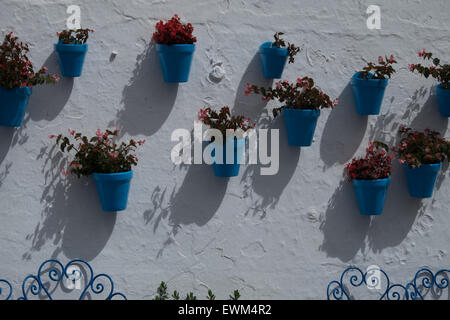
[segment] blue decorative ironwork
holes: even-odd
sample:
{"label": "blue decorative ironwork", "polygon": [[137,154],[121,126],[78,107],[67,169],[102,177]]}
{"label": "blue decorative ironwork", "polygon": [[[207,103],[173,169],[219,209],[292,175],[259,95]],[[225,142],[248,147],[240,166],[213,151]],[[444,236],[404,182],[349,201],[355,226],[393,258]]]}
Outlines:
{"label": "blue decorative ironwork", "polygon": [[[2,279],[0,279],[0,300],[9,300],[12,294],[12,286],[9,281]],[[7,291],[5,294],[4,292],[6,287]]]}
{"label": "blue decorative ironwork", "polygon": [[[450,299],[450,290],[449,283],[450,269],[442,269],[434,273],[428,268],[422,268],[417,271],[412,281],[405,285],[401,284],[392,284],[390,279],[386,272],[381,269],[377,269],[378,273],[376,277],[373,276],[373,269],[364,272],[356,266],[350,266],[342,273],[340,279],[331,281],[328,285],[327,290],[327,300],[353,300],[354,298],[350,293],[349,286],[356,288],[365,285],[369,288],[376,288],[382,281],[381,275],[384,277],[385,289],[381,291],[380,300],[423,300],[425,295],[430,292],[435,298],[440,297],[444,289],[448,289]],[[348,283],[344,280],[349,279]]]}
{"label": "blue decorative ironwork", "polygon": [[[121,298],[126,300],[126,296],[120,292],[114,292],[114,284],[111,278],[108,274],[103,274],[94,275],[93,268],[85,261],[81,259],[75,259],[68,262],[65,266],[59,261],[55,259],[49,259],[41,264],[36,275],[29,275],[23,280],[21,288],[22,292],[18,300],[28,300],[35,295],[40,299],[46,299],[53,300],[52,294],[59,285],[65,291],[72,291],[76,287],[82,291],[78,298],[79,300],[83,300],[95,295],[99,295],[103,293],[106,297],[106,301],[115,298]],[[9,300],[12,295],[12,286],[8,281],[0,279],[0,299]],[[2,284],[9,289],[9,292],[3,299],[2,292]],[[52,281],[55,287],[53,290],[50,289]],[[49,279],[47,281],[43,280],[45,276]],[[105,290],[108,286],[110,290]],[[84,280],[84,284],[80,283]]]}

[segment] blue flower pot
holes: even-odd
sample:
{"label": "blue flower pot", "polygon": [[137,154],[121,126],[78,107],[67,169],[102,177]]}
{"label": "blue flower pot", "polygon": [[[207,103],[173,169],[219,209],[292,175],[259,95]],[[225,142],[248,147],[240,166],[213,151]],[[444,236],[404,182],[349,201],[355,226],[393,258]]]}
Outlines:
{"label": "blue flower pot", "polygon": [[440,112],[443,117],[450,117],[450,89],[444,89],[442,88],[442,84],[438,84],[436,88],[436,93]]}
{"label": "blue flower pot", "polygon": [[379,215],[382,213],[387,191],[388,187],[390,183],[390,178],[384,178],[386,179],[366,180],[353,180],[353,185],[357,200],[360,212],[363,215]]}
{"label": "blue flower pot", "polygon": [[27,107],[30,96],[32,92],[31,88],[27,87],[8,89],[0,86],[0,125],[10,127],[20,127],[22,123]]}
{"label": "blue flower pot", "polygon": [[408,185],[408,189],[411,197],[420,198],[428,198],[432,197],[434,187],[437,177],[438,173],[441,168],[441,163],[435,164],[422,164],[420,167],[412,168],[407,164],[405,163],[404,167],[406,173]]}
{"label": "blue flower pot", "polygon": [[357,113],[361,115],[379,115],[384,95],[385,89],[388,84],[388,79],[367,79],[359,78],[359,72],[352,77],[351,81],[351,85],[354,97]]}
{"label": "blue flower pot", "polygon": [[[238,163],[241,161],[245,148],[245,138],[238,138],[233,140],[233,142],[229,139],[222,145],[215,148],[222,148],[223,159],[222,163],[218,163],[214,162],[213,165],[214,172],[217,177],[233,177],[239,175],[240,164]],[[233,163],[226,163],[226,147],[231,143],[233,143],[234,156]],[[214,157],[216,152],[213,150],[211,155]]]}
{"label": "blue flower pot", "polygon": [[54,45],[55,51],[57,55],[61,71],[63,77],[80,77],[82,73],[82,70],[86,54],[88,50],[88,44],[64,44],[60,42]]}
{"label": "blue flower pot", "polygon": [[272,42],[266,42],[261,45],[259,50],[259,54],[261,58],[263,72],[264,78],[273,78],[278,79],[282,77],[282,74],[287,61],[288,55],[288,50],[283,48],[271,47]]}
{"label": "blue flower pot", "polygon": [[193,57],[193,54],[195,50],[195,44],[180,44],[170,45],[156,44],[156,46],[161,66],[165,82],[187,82],[189,78],[189,75]]}
{"label": "blue flower pot", "polygon": [[311,146],[314,135],[317,122],[318,118],[320,115],[320,110],[317,109],[313,110],[304,110],[300,109],[284,108],[282,111],[285,121],[289,145],[294,146]]}
{"label": "blue flower pot", "polygon": [[130,186],[130,182],[133,175],[132,170],[127,172],[105,174],[103,173],[94,173],[93,177],[95,181],[101,204],[103,210],[109,212],[113,212],[118,211],[125,210],[127,206],[128,197]]}

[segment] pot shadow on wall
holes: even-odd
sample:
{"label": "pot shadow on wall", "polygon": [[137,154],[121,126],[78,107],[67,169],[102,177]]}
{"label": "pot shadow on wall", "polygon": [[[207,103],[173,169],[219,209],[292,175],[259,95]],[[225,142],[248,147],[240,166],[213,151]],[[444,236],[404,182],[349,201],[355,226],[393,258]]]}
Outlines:
{"label": "pot shadow on wall", "polygon": [[330,114],[324,128],[320,144],[320,156],[325,164],[325,168],[330,167],[337,163],[344,164],[350,160],[357,150],[361,143],[364,137],[368,122],[368,117],[359,115],[356,110],[352,89],[349,82],[338,98],[339,104]]}
{"label": "pot shadow on wall", "polygon": [[[255,215],[260,214],[261,219],[265,218],[268,209],[275,209],[281,195],[293,176],[297,167],[300,158],[301,148],[289,146],[284,122],[281,115],[273,120],[260,120],[259,127],[263,128],[279,130],[279,171],[274,175],[261,175],[260,171],[262,164],[246,165],[241,181],[244,186],[244,198],[250,197],[251,205],[246,214],[250,214]],[[270,137],[269,135],[268,144],[268,150],[271,150]]]}
{"label": "pot shadow on wall", "polygon": [[66,166],[67,162],[55,145],[50,148],[46,147],[41,149],[38,160],[46,157],[43,172],[45,179],[45,187],[41,196],[41,202],[44,208],[41,216],[41,220],[36,226],[34,231],[25,238],[31,242],[31,248],[23,255],[23,259],[30,259],[33,252],[39,251],[50,242],[57,247],[51,257],[55,258],[62,252],[68,259],[80,258],[89,261],[94,259],[104,248],[112,233],[116,220],[117,212],[103,212],[98,197],[94,181],[89,177],[77,178],[73,176],[63,177],[60,172]]}
{"label": "pot shadow on wall", "polygon": [[[74,78],[65,78],[60,75],[60,80],[55,84],[45,84],[34,87],[32,95],[30,98],[28,109],[29,119],[36,121],[46,120],[49,121],[53,120],[57,117],[69,100],[74,84]],[[49,74],[60,74],[60,70],[56,54],[54,51],[46,60],[42,66],[47,66]]]}
{"label": "pot shadow on wall", "polygon": [[261,95],[253,94],[245,96],[244,92],[247,88],[247,83],[265,87],[272,87],[273,79],[268,79],[263,77],[262,68],[259,54],[255,54],[246,69],[242,77],[238,86],[232,112],[236,115],[243,115],[257,121],[263,113],[268,101],[263,101]]}
{"label": "pot shadow on wall", "polygon": [[28,135],[26,132],[26,123],[28,122],[29,116],[26,116],[22,124],[22,127],[17,128],[7,127],[0,126],[0,137],[1,135],[0,144],[0,166],[4,166],[0,171],[0,188],[3,181],[8,175],[12,166],[13,161],[8,161],[4,164],[5,159],[9,151],[17,145],[21,145],[25,144],[28,140]]}
{"label": "pot shadow on wall", "polygon": [[221,204],[226,193],[229,178],[224,178],[216,177],[211,166],[206,164],[198,165],[193,164],[189,166],[182,184],[178,189],[173,189],[166,204],[167,189],[163,189],[159,186],[154,189],[151,197],[152,203],[152,207],[144,212],[143,216],[146,224],[153,223],[153,230],[155,233],[162,219],[168,219],[168,223],[172,230],[163,244],[163,247],[159,250],[158,257],[162,256],[163,252],[167,246],[173,242],[173,238],[183,226],[194,224],[200,227],[206,225],[214,216]]}
{"label": "pot shadow on wall", "polygon": [[326,252],[327,256],[339,259],[344,262],[349,262],[360,250],[364,253],[365,247],[365,239],[369,229],[370,223],[370,217],[361,215],[358,208],[352,185],[343,178],[328,202],[327,209],[323,220],[320,226],[320,230],[324,233],[324,239],[318,250]]}
{"label": "pot shadow on wall", "polygon": [[122,136],[125,132],[131,135],[140,135],[151,136],[160,129],[168,117],[174,105],[178,89],[178,83],[166,83],[164,81],[156,50],[155,43],[152,41],[141,54],[138,55],[132,77],[123,90],[122,95],[122,99],[123,109],[119,110],[115,120],[108,125],[119,125]]}
{"label": "pot shadow on wall", "polygon": [[[229,178],[221,178],[215,176],[211,165],[203,164],[194,164],[190,165],[182,165],[182,168],[187,167],[187,171],[181,186],[173,189],[167,200],[167,187],[163,190],[159,186],[154,189],[151,197],[152,207],[144,212],[144,219],[146,224],[152,222],[155,232],[158,227],[161,220],[168,217],[174,236],[183,225],[195,224],[198,226],[202,226],[208,223],[217,211],[224,198],[229,180]],[[167,205],[163,204],[167,201]]]}

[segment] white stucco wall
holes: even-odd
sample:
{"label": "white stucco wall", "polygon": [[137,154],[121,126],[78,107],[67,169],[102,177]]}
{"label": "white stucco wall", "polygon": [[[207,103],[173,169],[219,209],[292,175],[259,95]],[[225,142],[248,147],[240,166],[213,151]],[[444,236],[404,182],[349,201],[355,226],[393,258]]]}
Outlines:
{"label": "white stucco wall", "polygon": [[[0,127],[0,277],[12,280],[17,290],[21,280],[47,258],[56,257],[65,262],[74,257],[89,260],[97,272],[107,272],[112,276],[119,290],[136,299],[152,298],[161,279],[181,292],[191,290],[203,297],[208,286],[221,298],[238,288],[244,298],[269,299],[321,299],[326,297],[326,285],[352,263],[363,268],[375,264],[388,271],[393,281],[408,281],[419,266],[450,267],[449,199],[450,181],[446,172],[440,175],[433,199],[421,201],[409,197],[404,172],[396,164],[383,215],[371,219],[359,214],[351,185],[342,176],[344,164],[355,155],[362,155],[369,140],[381,139],[394,144],[398,125],[405,124],[420,129],[428,127],[446,134],[449,120],[440,116],[433,88],[435,82],[410,73],[406,65],[418,62],[417,51],[425,47],[447,62],[450,43],[447,1],[372,0],[288,0],[100,1],[2,0],[0,4],[0,34],[13,31],[22,39],[30,43],[32,60],[36,66],[47,65],[51,71],[59,71],[53,49],[57,32],[64,28],[69,4],[81,5],[82,26],[96,29],[89,41],[89,50],[82,77],[74,80],[63,79],[57,86],[35,87],[23,127],[18,129]],[[265,105],[258,96],[245,97],[243,93],[247,82],[270,85],[262,76],[257,49],[262,42],[271,40],[276,31],[285,31],[287,40],[305,47],[294,63],[286,66],[284,78],[292,81],[301,76],[311,76],[324,91],[341,100],[338,109],[322,112],[312,147],[299,149],[288,147],[282,119],[275,120],[269,127],[280,128],[280,172],[274,176],[259,176],[259,166],[243,166],[239,177],[228,180],[216,178],[208,166],[175,166],[170,162],[171,132],[177,128],[192,128],[198,110],[206,104],[218,107],[226,105],[266,124],[265,112],[278,104],[271,102]],[[147,142],[139,152],[140,164],[136,167],[127,211],[114,214],[101,211],[94,185],[90,179],[62,179],[59,160],[47,157],[53,144],[46,136],[73,128],[93,135],[96,129],[117,124],[122,128],[125,137],[145,138]],[[198,41],[189,82],[178,85],[164,83],[154,48],[149,46],[155,23],[160,19],[170,18],[175,13],[193,23]],[[348,80],[368,60],[392,53],[398,58],[397,71],[387,88],[381,115],[367,117],[357,116]],[[380,5],[382,15],[382,30],[369,30],[366,26],[366,9],[371,4]],[[217,65],[224,69],[225,77],[219,81],[209,77]],[[119,53],[113,61],[109,59],[113,50]]]}

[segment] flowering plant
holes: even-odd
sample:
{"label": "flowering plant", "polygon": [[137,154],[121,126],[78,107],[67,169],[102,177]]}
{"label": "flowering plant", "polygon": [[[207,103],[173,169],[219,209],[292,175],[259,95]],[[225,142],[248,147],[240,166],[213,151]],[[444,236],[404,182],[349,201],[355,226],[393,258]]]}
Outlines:
{"label": "flowering plant", "polygon": [[[94,173],[117,173],[130,171],[132,165],[137,165],[138,158],[133,154],[139,144],[140,147],[146,140],[138,141],[131,140],[127,143],[123,142],[120,144],[114,143],[114,137],[118,135],[118,130],[101,132],[99,128],[94,136],[90,139],[73,130],[69,129],[70,138],[61,134],[48,136],[52,139],[56,138],[56,143],[62,152],[66,152],[75,151],[74,159],[70,162],[68,171],[63,170],[64,175],[71,173],[78,177],[90,175]],[[75,140],[78,144],[71,143],[71,139]]]}
{"label": "flowering plant", "polygon": [[407,163],[411,168],[419,167],[423,164],[434,164],[442,162],[446,157],[448,158],[450,154],[450,143],[443,138],[441,138],[439,133],[428,129],[427,128],[424,132],[414,131],[410,128],[406,128],[402,126],[399,130],[399,132],[403,137],[400,143],[397,147],[393,148],[401,164]]}
{"label": "flowering plant", "polygon": [[359,73],[360,78],[367,79],[386,79],[386,77],[391,78],[391,75],[396,72],[392,65],[397,62],[392,54],[388,59],[387,55],[384,60],[382,56],[379,56],[378,60],[379,66],[372,62],[369,62],[367,66],[362,69]]}
{"label": "flowering plant", "polygon": [[421,64],[410,64],[409,67],[411,72],[417,71],[420,75],[421,74],[427,78],[431,75],[435,79],[442,83],[442,89],[450,89],[450,65],[448,64],[441,65],[439,58],[433,58],[433,54],[431,52],[427,52],[424,48],[423,50],[417,54],[425,60],[432,60],[433,65],[429,67],[422,66]]}
{"label": "flowering plant", "polygon": [[301,49],[293,44],[292,44],[288,42],[287,46],[284,40],[279,37],[285,33],[282,32],[278,32],[274,34],[275,42],[272,43],[272,47],[284,48],[288,50],[289,59],[289,63],[293,63],[294,61],[294,56],[301,51]]}
{"label": "flowering plant", "polygon": [[389,148],[386,144],[376,141],[374,142],[370,142],[368,148],[367,147],[365,157],[357,159],[355,157],[346,167],[347,175],[349,180],[371,180],[388,178],[391,174],[393,169],[392,163],[393,155],[389,153]]}
{"label": "flowering plant", "polygon": [[94,30],[88,29],[80,29],[74,30],[70,29],[72,30],[64,30],[56,34],[59,38],[59,42],[61,42],[64,44],[83,44],[87,42],[89,36],[89,32],[94,32]]}
{"label": "flowering plant", "polygon": [[31,87],[35,85],[47,83],[55,83],[59,80],[57,74],[51,75],[46,74],[48,67],[44,67],[37,72],[35,72],[32,64],[27,55],[29,48],[28,44],[24,43],[18,41],[18,37],[14,37],[12,32],[6,35],[3,43],[0,48],[0,86],[9,89],[24,87]]}
{"label": "flowering plant", "polygon": [[211,128],[220,130],[225,138],[227,129],[237,130],[238,128],[244,131],[244,132],[255,127],[255,124],[250,123],[251,119],[246,117],[242,115],[236,116],[232,116],[230,110],[228,106],[223,106],[219,112],[217,112],[208,107],[204,109],[200,109],[198,116],[198,120],[207,125]]}
{"label": "flowering plant", "polygon": [[333,102],[329,96],[315,86],[313,78],[306,77],[302,78],[298,78],[296,83],[290,83],[287,81],[277,81],[274,88],[269,88],[259,87],[247,83],[247,88],[244,95],[249,95],[250,93],[261,94],[263,97],[263,101],[273,100],[275,99],[284,104],[282,107],[273,109],[273,115],[276,117],[283,108],[302,109],[310,110],[324,108],[332,108],[338,104],[338,100],[336,98]]}
{"label": "flowering plant", "polygon": [[176,44],[192,44],[198,40],[192,34],[194,29],[191,23],[184,24],[180,22],[180,18],[176,13],[169,21],[165,23],[161,20],[156,25],[156,29],[157,31],[153,33],[153,38],[157,44],[171,45]]}

